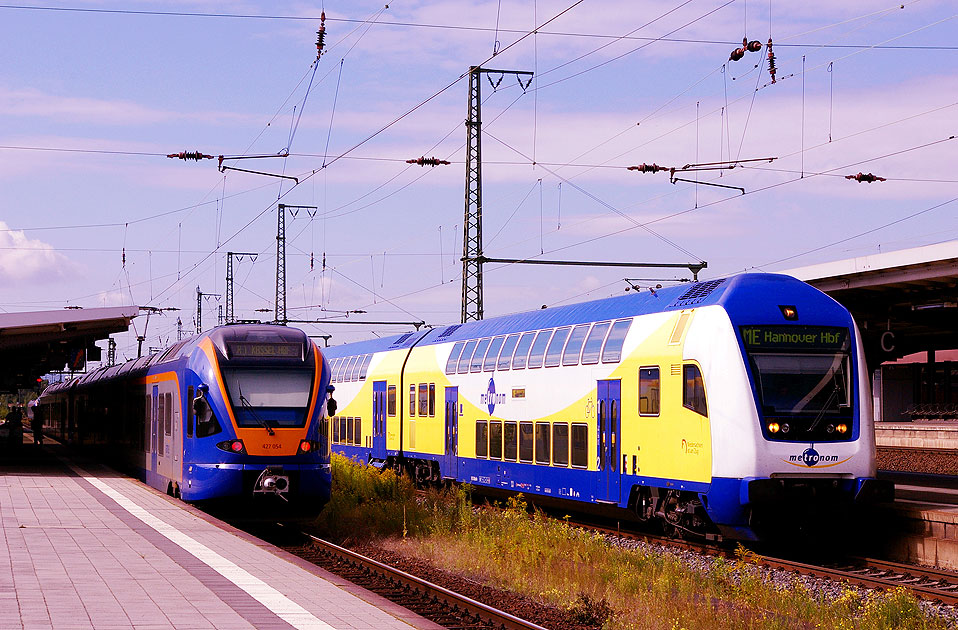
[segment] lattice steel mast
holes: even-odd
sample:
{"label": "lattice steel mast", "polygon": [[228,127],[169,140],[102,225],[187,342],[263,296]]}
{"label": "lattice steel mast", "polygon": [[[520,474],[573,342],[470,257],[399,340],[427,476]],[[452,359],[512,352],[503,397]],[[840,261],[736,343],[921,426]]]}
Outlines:
{"label": "lattice steel mast", "polygon": [[[481,171],[481,98],[480,79],[483,74],[500,74],[499,81],[493,84],[493,89],[498,86],[504,75],[528,76],[530,82],[533,73],[527,71],[495,70],[472,66],[469,71],[469,89],[466,125],[467,144],[466,153],[465,205],[463,229],[463,242],[462,305],[461,322],[476,321],[483,319],[482,242],[482,194]],[[520,77],[520,86],[527,87],[528,83],[523,84]]]}

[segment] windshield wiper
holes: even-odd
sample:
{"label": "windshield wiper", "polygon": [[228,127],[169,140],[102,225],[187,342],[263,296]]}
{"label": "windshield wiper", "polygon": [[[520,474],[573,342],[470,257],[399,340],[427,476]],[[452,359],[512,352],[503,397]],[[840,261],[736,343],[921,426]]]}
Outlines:
{"label": "windshield wiper", "polygon": [[270,436],[274,436],[275,432],[265,419],[260,418],[249,401],[245,397],[242,393],[240,386],[239,388],[239,400],[249,411],[252,417],[265,428]]}
{"label": "windshield wiper", "polygon": [[842,390],[842,382],[843,372],[841,368],[840,368],[833,373],[833,388],[815,419],[809,427],[808,431],[814,431],[825,415],[833,401],[837,399]]}
{"label": "windshield wiper", "polygon": [[249,401],[241,394],[240,394],[239,398],[242,404],[247,408],[254,419],[265,428],[270,436],[275,435],[275,432],[268,422],[257,415]]}

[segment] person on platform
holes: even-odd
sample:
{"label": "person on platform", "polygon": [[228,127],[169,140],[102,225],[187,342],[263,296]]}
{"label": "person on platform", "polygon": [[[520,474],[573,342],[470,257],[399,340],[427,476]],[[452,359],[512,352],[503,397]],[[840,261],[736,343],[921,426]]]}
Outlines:
{"label": "person on platform", "polygon": [[43,440],[43,411],[41,406],[35,404],[27,408],[30,416],[29,410],[30,412],[32,409],[31,428],[33,434],[34,444],[38,446],[42,446]]}
{"label": "person on platform", "polygon": [[19,405],[15,405],[7,415],[6,419],[9,430],[9,443],[11,448],[15,450],[22,444],[23,436],[23,427],[22,423],[23,415]]}

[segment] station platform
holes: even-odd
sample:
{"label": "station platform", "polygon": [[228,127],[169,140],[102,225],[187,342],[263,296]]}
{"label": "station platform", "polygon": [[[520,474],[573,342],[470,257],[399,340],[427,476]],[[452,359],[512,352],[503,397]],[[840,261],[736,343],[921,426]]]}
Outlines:
{"label": "station platform", "polygon": [[919,421],[897,423],[887,422],[876,422],[876,446],[890,448],[942,449],[958,449],[958,421],[953,421],[917,420]]}
{"label": "station platform", "polygon": [[0,452],[0,630],[16,628],[64,630],[95,628],[99,630],[232,629],[299,629],[322,630],[441,628],[395,604],[259,540],[135,480],[88,462],[72,462],[57,456],[56,449],[25,444],[18,452]]}

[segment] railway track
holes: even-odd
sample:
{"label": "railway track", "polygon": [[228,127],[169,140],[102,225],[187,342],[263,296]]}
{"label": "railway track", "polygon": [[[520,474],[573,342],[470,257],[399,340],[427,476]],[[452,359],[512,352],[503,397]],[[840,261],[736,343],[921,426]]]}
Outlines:
{"label": "railway track", "polygon": [[[810,564],[792,560],[750,553],[747,560],[755,565],[861,586],[866,588],[886,590],[904,588],[919,598],[949,606],[958,606],[958,573],[950,571],[864,557],[850,557],[831,565]],[[627,532],[582,522],[573,522],[577,526],[609,535],[730,558],[738,557],[735,551],[725,547],[646,534]]]}
{"label": "railway track", "polygon": [[543,627],[415,576],[309,534],[293,531],[285,527],[280,540],[274,540],[274,544],[295,555],[382,596],[427,619],[452,630],[548,630]]}

